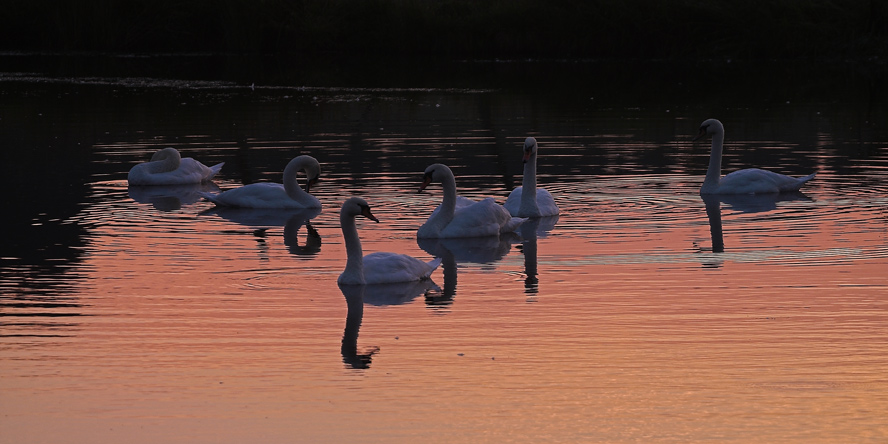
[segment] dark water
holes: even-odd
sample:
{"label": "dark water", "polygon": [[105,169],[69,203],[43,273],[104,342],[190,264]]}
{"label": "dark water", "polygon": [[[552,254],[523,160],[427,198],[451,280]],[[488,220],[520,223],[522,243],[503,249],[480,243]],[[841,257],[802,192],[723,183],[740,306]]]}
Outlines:
{"label": "dark water", "polygon": [[[888,283],[888,125],[884,67],[850,65],[742,64],[725,61],[685,64],[556,60],[458,61],[291,60],[210,56],[43,56],[6,54],[0,79],[5,238],[0,263],[0,378],[3,442],[107,441],[240,442],[262,436],[264,442],[507,442],[511,441],[686,442],[709,440],[744,442],[878,442],[885,440]],[[424,167],[438,161],[454,169],[460,195],[504,199],[521,180],[521,143],[530,134],[541,142],[538,181],[555,196],[563,214],[504,239],[431,246],[416,242],[415,231],[441,199],[440,187],[416,194]],[[288,214],[215,213],[190,190],[127,188],[127,169],[166,145],[208,164],[226,162],[212,189],[281,178],[282,168],[295,155],[312,154],[322,162],[322,180],[313,190],[325,207],[310,223]],[[381,224],[358,223],[365,250],[445,255],[445,262],[424,288],[369,288],[352,295],[334,283],[346,260],[338,223],[338,205],[352,194],[369,200]],[[727,131],[723,172],[756,165],[791,175],[819,174],[798,196],[703,201],[697,193],[710,156],[708,143],[691,143],[701,121],[720,118]]]}

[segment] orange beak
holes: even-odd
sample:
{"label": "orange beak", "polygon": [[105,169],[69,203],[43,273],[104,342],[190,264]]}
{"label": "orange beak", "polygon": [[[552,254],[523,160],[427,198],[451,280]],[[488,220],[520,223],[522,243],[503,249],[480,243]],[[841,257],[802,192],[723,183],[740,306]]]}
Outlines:
{"label": "orange beak", "polygon": [[706,136],[706,129],[705,127],[701,127],[697,136],[692,139],[692,142],[694,142]]}
{"label": "orange beak", "polygon": [[378,223],[379,221],[371,212],[370,208],[368,207],[364,207],[361,214],[365,217],[373,221]]}
{"label": "orange beak", "polygon": [[432,178],[430,174],[425,176],[423,182],[420,187],[418,191],[418,193],[423,191],[432,181]]}
{"label": "orange beak", "polygon": [[315,177],[311,179],[310,179],[306,182],[305,189],[306,193],[310,193],[310,188],[319,181],[319,177]]}

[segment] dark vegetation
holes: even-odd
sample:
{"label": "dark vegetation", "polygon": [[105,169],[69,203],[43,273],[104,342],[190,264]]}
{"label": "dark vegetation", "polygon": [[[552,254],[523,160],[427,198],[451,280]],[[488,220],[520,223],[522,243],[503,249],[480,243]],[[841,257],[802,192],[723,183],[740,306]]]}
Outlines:
{"label": "dark vegetation", "polygon": [[662,59],[716,57],[747,59],[785,59],[790,58],[884,60],[888,55],[888,2],[881,0],[501,0],[32,0],[24,1],[0,0],[0,51],[206,52],[255,53],[325,53],[336,52],[396,56],[503,57],[626,58]]}

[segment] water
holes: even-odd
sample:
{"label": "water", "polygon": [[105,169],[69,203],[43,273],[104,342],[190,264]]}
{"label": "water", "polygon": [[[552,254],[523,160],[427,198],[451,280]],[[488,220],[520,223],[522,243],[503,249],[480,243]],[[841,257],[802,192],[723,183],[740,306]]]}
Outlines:
{"label": "water", "polygon": [[[32,59],[6,55],[16,68],[2,74],[3,178],[8,190],[0,283],[0,442],[17,442],[449,442],[883,442],[888,436],[888,277],[888,193],[888,139],[885,103],[869,93],[885,84],[854,72],[834,89],[818,88],[829,81],[797,72],[739,68],[719,92],[703,81],[704,99],[691,94],[703,74],[678,82],[679,68],[654,64],[645,70],[590,62],[461,62],[439,74],[372,76],[264,71],[259,83],[243,74],[157,72],[141,77],[123,60],[119,76],[76,67],[35,65]],[[540,140],[539,183],[554,194],[563,214],[500,240],[418,244],[414,232],[441,199],[440,185],[417,194],[424,166],[440,161],[453,167],[461,195],[504,199],[521,178],[521,144],[528,134]],[[278,181],[288,159],[310,153],[322,163],[322,180],[313,190],[325,207],[306,226],[304,214],[213,211],[189,189],[133,189],[125,183],[128,168],[168,144],[206,163],[227,162],[211,189],[227,189],[258,180]],[[345,261],[337,208],[351,194],[366,197],[381,223],[358,220],[364,251],[398,251],[427,259],[434,250],[446,259],[427,285],[349,290],[335,285]],[[819,171],[799,195],[705,201],[697,193],[708,160],[708,144],[691,144],[698,124],[712,116],[726,124],[725,172],[754,164],[796,176]]]}

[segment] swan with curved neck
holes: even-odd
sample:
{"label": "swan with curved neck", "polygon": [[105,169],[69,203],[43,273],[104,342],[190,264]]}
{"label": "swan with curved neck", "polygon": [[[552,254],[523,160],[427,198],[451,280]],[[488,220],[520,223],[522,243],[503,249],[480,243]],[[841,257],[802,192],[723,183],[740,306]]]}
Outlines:
{"label": "swan with curved neck", "polygon": [[150,161],[135,165],[128,171],[128,185],[173,185],[196,184],[211,180],[222,168],[225,162],[209,167],[192,158],[183,158],[176,148],[168,147],[154,153]]}
{"label": "swan with curved neck", "polygon": [[524,173],[521,187],[514,188],[503,205],[511,215],[522,217],[539,217],[554,216],[559,214],[559,209],[552,196],[547,190],[537,187],[536,178],[537,153],[538,147],[536,138],[528,137],[525,141],[523,151]]}
{"label": "swan with curved neck", "polygon": [[410,282],[429,278],[431,274],[441,263],[441,258],[426,262],[404,254],[384,252],[375,252],[363,257],[362,247],[355,222],[355,216],[363,216],[375,222],[380,222],[372,213],[369,205],[364,199],[357,197],[351,197],[343,203],[340,213],[340,224],[345,243],[347,256],[346,267],[339,277],[337,282],[342,285],[355,285]]}
{"label": "swan with curved neck", "polygon": [[[260,182],[246,185],[217,194],[203,193],[203,197],[219,206],[226,206],[248,208],[275,208],[298,209],[321,208],[320,201],[314,196],[309,194],[311,186],[319,181],[320,171],[320,165],[316,159],[307,155],[302,155],[293,159],[288,163],[283,172],[283,184]],[[304,171],[307,177],[304,191],[299,185],[296,174],[300,171]]]}
{"label": "swan with curved neck", "polygon": [[433,164],[426,168],[424,175],[424,181],[419,190],[421,193],[431,182],[440,182],[443,186],[443,197],[442,202],[433,212],[428,219],[417,231],[417,238],[447,238],[493,236],[513,231],[526,219],[512,216],[504,207],[495,202],[493,198],[487,198],[477,202],[461,196],[457,196],[454,176],[450,168],[442,164]]}
{"label": "swan with curved neck", "polygon": [[721,178],[721,164],[724,139],[724,127],[718,119],[708,119],[701,124],[698,136],[693,139],[694,141],[707,136],[712,136],[710,163],[700,191],[701,194],[760,194],[798,191],[802,185],[815,177],[815,173],[799,178],[792,177],[769,171],[756,168],[737,170]]}

